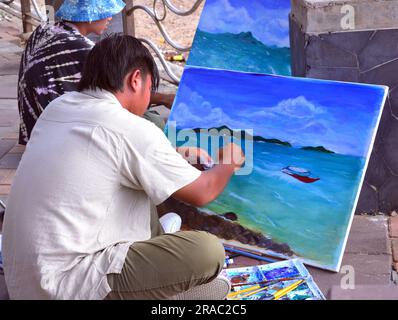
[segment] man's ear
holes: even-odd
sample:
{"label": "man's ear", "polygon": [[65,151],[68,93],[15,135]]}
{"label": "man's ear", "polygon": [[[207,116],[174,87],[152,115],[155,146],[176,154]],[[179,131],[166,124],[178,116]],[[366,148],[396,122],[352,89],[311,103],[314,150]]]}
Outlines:
{"label": "man's ear", "polygon": [[130,88],[131,88],[133,92],[138,92],[141,90],[142,84],[142,78],[141,71],[138,69],[130,73],[129,80]]}

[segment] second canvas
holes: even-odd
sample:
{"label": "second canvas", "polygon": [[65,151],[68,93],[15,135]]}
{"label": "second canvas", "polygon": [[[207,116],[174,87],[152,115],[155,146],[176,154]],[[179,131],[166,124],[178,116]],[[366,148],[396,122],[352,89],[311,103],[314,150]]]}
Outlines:
{"label": "second canvas", "polygon": [[[302,257],[308,264],[335,271],[339,269],[354,211],[386,96],[386,87],[244,73],[190,67],[185,70],[167,128],[169,136],[176,145],[190,145],[205,148],[216,158],[214,137],[224,138],[229,133],[235,135],[234,141],[242,145],[246,154],[246,164],[238,174],[234,176],[221,196],[202,211],[208,216],[228,214],[237,217],[233,224],[241,227],[241,233],[249,234],[247,243],[239,243],[240,234],[227,241],[282,257]],[[252,242],[259,238],[249,238],[252,232],[281,245],[282,250],[274,250],[263,241]],[[208,230],[202,225],[198,229]]]}
{"label": "second canvas", "polygon": [[291,75],[291,55],[290,50],[289,27],[290,0],[256,0],[252,1],[242,0],[206,0],[187,65],[247,72],[254,72],[283,75]]}

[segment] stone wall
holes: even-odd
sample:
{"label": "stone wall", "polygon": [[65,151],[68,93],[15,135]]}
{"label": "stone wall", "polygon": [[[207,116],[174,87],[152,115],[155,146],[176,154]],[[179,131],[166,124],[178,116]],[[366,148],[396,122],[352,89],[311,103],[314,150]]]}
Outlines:
{"label": "stone wall", "polygon": [[[392,20],[398,11],[398,1],[381,1],[376,4],[378,12],[373,13],[369,23],[386,11],[391,11],[383,23],[395,24],[396,28],[377,30],[359,30],[341,32],[339,24],[335,21],[336,32],[322,33],[316,33],[313,25],[307,20],[312,18],[310,14],[298,16],[294,15],[295,9],[293,8],[290,18],[290,29],[292,56],[292,68],[294,76],[343,81],[385,85],[390,87],[389,96],[385,106],[376,140],[357,208],[356,213],[389,213],[394,210],[398,209],[398,52],[398,19]],[[323,19],[327,19],[326,13],[333,10],[319,7],[320,14],[317,18],[320,26]],[[314,19],[316,8],[313,4],[309,8]],[[354,6],[356,1],[346,1],[343,3],[352,2]],[[361,25],[363,29],[368,29],[365,25]],[[389,7],[394,2],[394,9]],[[313,0],[309,2],[325,2]],[[306,29],[311,24],[311,30]],[[387,6],[380,6],[380,2]],[[340,1],[328,1],[331,3]],[[332,28],[329,23],[328,28]]]}
{"label": "stone wall", "polygon": [[322,34],[339,31],[344,31],[346,20],[342,19],[353,13],[353,17],[355,21],[355,30],[376,30],[389,29],[397,24],[398,16],[398,0],[292,0],[292,13],[296,18],[301,23],[307,34]]}

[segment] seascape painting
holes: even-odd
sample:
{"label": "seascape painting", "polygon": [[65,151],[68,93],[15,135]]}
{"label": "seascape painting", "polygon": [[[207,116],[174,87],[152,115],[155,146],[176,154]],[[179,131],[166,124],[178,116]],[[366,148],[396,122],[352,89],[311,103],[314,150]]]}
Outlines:
{"label": "seascape painting", "polygon": [[207,0],[203,10],[187,65],[239,71],[285,75],[291,75],[291,61],[289,31],[290,0],[256,0],[252,1],[242,0]]}
{"label": "seascape painting", "polygon": [[[186,67],[166,130],[170,138],[170,132],[176,131],[177,139],[169,139],[178,146],[184,145],[203,146],[199,142],[208,137],[199,136],[200,129],[214,128],[233,133],[243,132],[243,138],[251,140],[252,146],[249,150],[242,140],[238,142],[246,149],[246,162],[243,174],[236,173],[221,196],[203,210],[206,214],[220,216],[230,212],[237,216],[232,226],[240,225],[242,232],[253,232],[289,248],[289,255],[273,250],[259,242],[248,241],[245,246],[279,257],[299,257],[307,264],[337,272],[340,266],[355,208],[387,93],[387,87],[369,85],[296,78],[193,67]],[[199,134],[190,139],[178,139],[185,131]],[[238,237],[227,241],[242,245]],[[208,151],[213,157],[216,153],[209,144]],[[200,229],[209,230],[201,226],[196,226]]]}

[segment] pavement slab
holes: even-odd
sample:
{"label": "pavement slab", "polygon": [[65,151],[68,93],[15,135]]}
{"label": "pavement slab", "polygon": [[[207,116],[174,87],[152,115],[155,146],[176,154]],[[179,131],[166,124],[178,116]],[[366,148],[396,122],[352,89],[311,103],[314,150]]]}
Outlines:
{"label": "pavement slab", "polygon": [[393,239],[392,242],[392,253],[393,261],[396,263],[398,263],[398,239]]}
{"label": "pavement slab", "polygon": [[[13,140],[5,139],[1,139],[0,142],[0,159],[2,159],[15,145],[15,141]],[[0,136],[1,138],[1,133]]]}
{"label": "pavement slab", "polygon": [[2,139],[8,136],[14,132],[18,130],[18,126],[13,126],[15,127],[0,127],[0,139]]}
{"label": "pavement slab", "polygon": [[[18,131],[20,119],[19,121],[19,115],[17,101],[16,99],[2,99],[0,95],[0,139]],[[1,157],[1,147],[0,145],[0,159]]]}
{"label": "pavement slab", "polygon": [[394,286],[369,286],[361,285],[353,289],[343,289],[339,287],[333,287],[331,291],[331,295],[330,296],[331,300],[398,300],[398,287]]}
{"label": "pavement slab", "polygon": [[0,35],[0,39],[5,39],[14,41],[15,40],[19,39],[18,36],[22,31],[22,25],[21,20],[17,19],[19,18],[13,17],[13,21],[7,22],[2,22],[1,26]]}
{"label": "pavement slab", "polygon": [[343,259],[341,273],[336,273],[309,267],[308,270],[325,296],[330,298],[331,289],[334,287],[340,287],[347,285],[347,281],[351,280],[355,286],[358,285],[379,285],[386,286],[391,284],[391,256],[387,255],[372,255],[350,254],[346,254]]}
{"label": "pavement slab", "polygon": [[0,300],[8,300],[9,298],[7,290],[5,281],[4,274],[0,273]]}
{"label": "pavement slab", "polygon": [[398,238],[398,217],[390,217],[389,222],[389,227],[390,237],[394,238]]}
{"label": "pavement slab", "polygon": [[340,273],[335,273],[310,267],[308,269],[325,296],[330,297],[332,288],[344,286],[345,282],[349,279],[353,281],[355,285],[364,285],[387,286],[391,285],[391,268],[392,262],[391,251],[389,248],[387,221],[386,217],[355,216],[353,221],[344,256],[342,261]]}
{"label": "pavement slab", "polygon": [[15,144],[16,142],[19,138],[19,134],[18,130],[14,130],[14,131],[10,133],[6,136],[5,135],[4,139],[13,140],[15,140]]}
{"label": "pavement slab", "polygon": [[0,42],[0,54],[20,54],[22,51],[23,53],[23,48],[15,44],[8,41],[3,40],[1,41]]}
{"label": "pavement slab", "polygon": [[19,55],[13,53],[11,54],[7,53],[2,55],[0,51],[0,61],[7,62],[5,63],[1,63],[0,66],[0,74],[1,76],[6,75],[16,75],[19,73],[20,59],[21,59]]}
{"label": "pavement slab", "polygon": [[0,185],[11,185],[13,181],[14,177],[16,173],[16,169],[0,169]]}
{"label": "pavement slab", "polygon": [[17,125],[19,121],[19,116],[17,110],[7,109],[0,109],[0,127],[15,127],[16,123]]}
{"label": "pavement slab", "polygon": [[[345,253],[362,254],[390,254],[387,238],[388,232],[388,219],[383,216],[378,217],[360,216],[355,216],[355,223],[352,224],[349,237],[345,251]],[[368,235],[371,231],[373,236]]]}
{"label": "pavement slab", "polygon": [[13,149],[8,152],[11,154],[23,154],[26,148],[26,146],[18,144],[19,145],[15,145]]}
{"label": "pavement slab", "polygon": [[18,113],[18,104],[17,99],[8,99],[0,97],[0,112],[3,110],[12,110]]}
{"label": "pavement slab", "polygon": [[17,88],[18,76],[16,75],[3,75],[5,76],[0,76],[0,85],[1,83],[0,90],[0,98],[3,99],[17,99]]}
{"label": "pavement slab", "polygon": [[0,197],[2,196],[7,197],[9,194],[11,190],[11,186],[9,185],[0,185]]}
{"label": "pavement slab", "polygon": [[0,169],[17,169],[20,161],[22,157],[22,154],[7,154],[1,159],[0,160]]}

